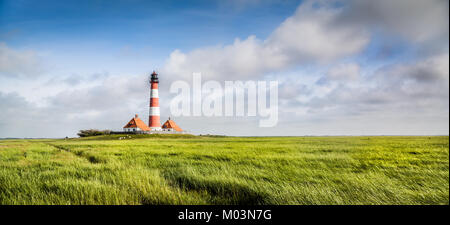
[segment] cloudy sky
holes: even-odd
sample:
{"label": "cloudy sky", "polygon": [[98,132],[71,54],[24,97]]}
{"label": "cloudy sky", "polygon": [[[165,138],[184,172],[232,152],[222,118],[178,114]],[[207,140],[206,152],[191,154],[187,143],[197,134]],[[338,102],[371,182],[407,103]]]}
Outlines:
{"label": "cloudy sky", "polygon": [[265,0],[195,1],[162,1],[158,3],[138,0],[122,1],[52,1],[0,0],[0,137],[56,137],[75,136],[78,130],[91,128],[120,130],[136,112],[147,122],[149,93],[147,79],[154,68],[160,75],[160,98],[162,122],[170,116],[169,104],[175,94],[169,92],[171,83],[178,80],[190,81],[193,72],[202,72],[202,81],[278,81],[279,113],[277,126],[270,128],[259,128],[259,117],[174,117],[175,121],[183,128],[196,134],[255,135],[449,135],[449,2],[445,0],[420,0],[276,1]]}

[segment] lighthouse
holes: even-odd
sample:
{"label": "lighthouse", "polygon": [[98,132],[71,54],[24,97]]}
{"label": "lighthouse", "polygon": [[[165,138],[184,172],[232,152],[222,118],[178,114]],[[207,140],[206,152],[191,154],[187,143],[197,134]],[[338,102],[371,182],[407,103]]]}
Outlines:
{"label": "lighthouse", "polygon": [[149,127],[151,131],[161,131],[160,116],[159,98],[158,91],[158,83],[159,83],[158,79],[158,75],[155,71],[151,74],[150,83],[150,95],[149,116],[149,123],[148,127]]}
{"label": "lighthouse", "polygon": [[147,134],[162,133],[171,134],[175,133],[182,134],[186,133],[188,132],[182,129],[172,120],[169,118],[161,127],[160,118],[160,112],[159,101],[158,86],[159,82],[158,79],[158,75],[154,70],[149,78],[150,88],[149,115],[149,119],[148,126],[139,118],[137,114],[123,127],[123,131],[111,131],[112,135],[113,133],[122,134],[122,133]]}

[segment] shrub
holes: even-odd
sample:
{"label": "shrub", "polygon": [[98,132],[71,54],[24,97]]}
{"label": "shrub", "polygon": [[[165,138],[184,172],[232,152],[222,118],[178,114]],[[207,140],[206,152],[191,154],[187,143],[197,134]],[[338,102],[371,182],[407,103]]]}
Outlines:
{"label": "shrub", "polygon": [[111,131],[109,130],[102,130],[91,129],[87,130],[80,130],[77,134],[78,136],[83,137],[96,136],[110,134]]}

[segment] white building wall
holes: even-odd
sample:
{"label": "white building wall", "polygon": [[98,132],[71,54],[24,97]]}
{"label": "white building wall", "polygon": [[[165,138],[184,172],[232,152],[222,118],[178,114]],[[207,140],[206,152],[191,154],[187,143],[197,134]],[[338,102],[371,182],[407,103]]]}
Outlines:
{"label": "white building wall", "polygon": [[139,128],[123,128],[124,131],[127,132],[141,131],[141,129]]}

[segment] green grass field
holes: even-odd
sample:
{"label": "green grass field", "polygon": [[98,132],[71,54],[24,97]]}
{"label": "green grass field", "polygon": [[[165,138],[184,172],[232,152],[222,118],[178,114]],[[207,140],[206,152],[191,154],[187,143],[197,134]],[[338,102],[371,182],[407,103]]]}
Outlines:
{"label": "green grass field", "polygon": [[124,140],[118,140],[119,135],[63,140],[0,140],[0,204],[244,204],[248,205],[259,204],[449,204],[449,137],[238,137],[204,137],[184,135],[134,135]]}

